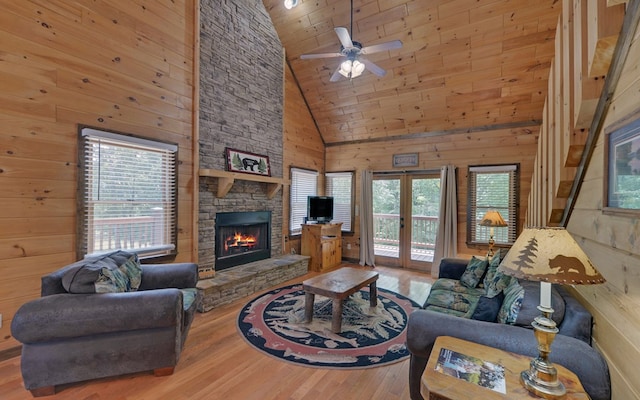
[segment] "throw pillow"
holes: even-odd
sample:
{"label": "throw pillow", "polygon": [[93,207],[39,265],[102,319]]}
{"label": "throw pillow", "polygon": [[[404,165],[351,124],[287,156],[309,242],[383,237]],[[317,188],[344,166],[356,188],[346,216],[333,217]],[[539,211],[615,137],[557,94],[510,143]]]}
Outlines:
{"label": "throw pillow", "polygon": [[63,286],[68,293],[103,293],[124,292],[130,290],[130,280],[120,267],[124,263],[132,257],[130,253],[119,251],[87,259],[82,262],[75,263],[73,267],[66,271],[62,279]]}
{"label": "throw pillow", "polygon": [[490,322],[496,322],[498,314],[504,299],[504,295],[502,291],[496,296],[492,298],[489,298],[485,296],[481,296],[475,310],[471,317],[471,319]]}
{"label": "throw pillow", "polygon": [[487,269],[487,272],[485,276],[483,281],[483,285],[485,289],[485,295],[490,298],[494,297],[505,289],[509,284],[511,280],[511,277],[502,273],[497,270],[501,260],[498,252],[492,258]]}
{"label": "throw pillow", "polygon": [[137,291],[140,285],[141,281],[142,269],[140,265],[138,256],[134,253],[130,253],[123,251],[117,251],[110,254],[109,257],[114,260],[121,272],[128,278],[129,282],[126,291]]}
{"label": "throw pillow", "polygon": [[499,323],[508,324],[515,324],[517,317],[522,305],[522,301],[524,297],[525,290],[519,283],[517,279],[511,279],[510,283],[504,291],[504,299],[499,311],[497,319]]}
{"label": "throw pillow", "polygon": [[477,286],[486,270],[488,265],[488,262],[486,258],[478,258],[474,255],[469,262],[465,270],[460,279],[461,284],[469,288],[474,288]]}

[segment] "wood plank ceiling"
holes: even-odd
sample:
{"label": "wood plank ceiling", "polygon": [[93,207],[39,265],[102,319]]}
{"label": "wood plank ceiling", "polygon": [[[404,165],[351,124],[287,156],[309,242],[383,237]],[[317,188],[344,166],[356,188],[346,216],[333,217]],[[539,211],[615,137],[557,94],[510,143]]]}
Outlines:
{"label": "wood plank ceiling", "polygon": [[554,46],[555,31],[562,5],[556,0],[353,0],[353,39],[367,46],[398,39],[404,43],[401,49],[372,54],[366,57],[386,70],[386,76],[380,78],[368,71],[354,79],[341,78],[337,83],[328,81],[343,58],[300,60],[300,54],[340,52],[340,44],[333,27],[345,27],[350,30],[350,0],[300,0],[297,7],[287,11],[282,0],[263,0],[285,49],[287,58],[326,145],[334,145],[347,142],[364,142],[411,136],[443,134],[471,130],[488,130],[495,128],[540,125]]}

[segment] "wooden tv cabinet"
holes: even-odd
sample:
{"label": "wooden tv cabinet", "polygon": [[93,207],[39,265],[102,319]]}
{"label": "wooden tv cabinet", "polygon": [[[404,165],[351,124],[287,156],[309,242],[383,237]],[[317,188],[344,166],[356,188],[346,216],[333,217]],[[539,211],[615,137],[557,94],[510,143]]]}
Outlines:
{"label": "wooden tv cabinet", "polygon": [[302,224],[301,254],[311,257],[309,261],[309,270],[319,272],[323,272],[335,268],[341,264],[342,252],[341,223],[333,223],[329,224]]}

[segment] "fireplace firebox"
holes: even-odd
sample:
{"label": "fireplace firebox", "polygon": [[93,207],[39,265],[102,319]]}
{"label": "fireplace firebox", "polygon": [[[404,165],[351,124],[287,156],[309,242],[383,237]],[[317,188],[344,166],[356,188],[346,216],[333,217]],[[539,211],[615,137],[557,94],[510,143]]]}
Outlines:
{"label": "fireplace firebox", "polygon": [[269,258],[271,254],[271,211],[255,211],[251,212],[225,212],[216,214],[215,233],[215,269],[218,271],[238,265]]}

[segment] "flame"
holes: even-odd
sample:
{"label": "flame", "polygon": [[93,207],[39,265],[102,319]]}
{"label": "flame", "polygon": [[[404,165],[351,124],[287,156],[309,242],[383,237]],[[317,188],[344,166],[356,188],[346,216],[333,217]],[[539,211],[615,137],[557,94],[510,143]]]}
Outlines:
{"label": "flame", "polygon": [[233,236],[227,237],[224,242],[225,251],[227,251],[231,248],[243,247],[252,248],[256,245],[257,241],[256,237],[252,235],[247,235],[237,232],[235,232]]}

